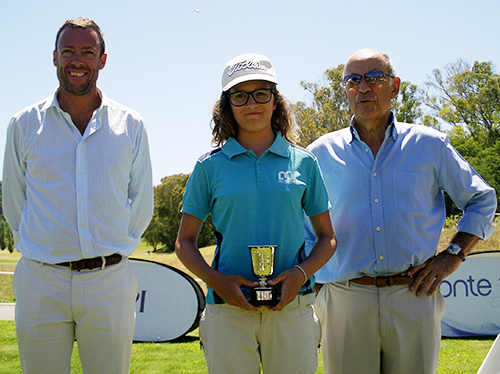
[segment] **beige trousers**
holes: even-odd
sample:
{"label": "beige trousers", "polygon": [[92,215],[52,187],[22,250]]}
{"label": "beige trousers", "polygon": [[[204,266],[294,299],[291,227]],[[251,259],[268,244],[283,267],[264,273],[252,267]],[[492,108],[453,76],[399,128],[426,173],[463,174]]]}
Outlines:
{"label": "beige trousers", "polygon": [[320,326],[312,305],[305,305],[272,312],[264,308],[258,311],[249,311],[224,304],[218,305],[208,304],[200,322],[200,338],[203,345],[209,374],[258,374],[262,364],[262,373],[267,374],[312,374],[316,372],[318,361],[318,346],[320,338]]}
{"label": "beige trousers", "polygon": [[434,374],[437,369],[441,336],[441,319],[444,313],[444,298],[438,290],[432,297],[425,296],[417,297],[409,289],[409,285],[404,285],[387,287],[365,286],[349,282],[328,283],[323,286],[316,299],[315,309],[322,326],[322,350],[325,374],[403,374]]}
{"label": "beige trousers", "polygon": [[14,276],[14,288],[16,299],[15,319],[21,365],[24,374],[69,374],[71,370],[71,358],[75,337],[78,342],[78,348],[83,374],[125,374],[129,372],[135,321],[135,302],[138,287],[136,274],[128,259],[124,259],[119,263],[105,268],[88,271],[72,271],[68,268],[41,263],[22,258],[16,268]]}

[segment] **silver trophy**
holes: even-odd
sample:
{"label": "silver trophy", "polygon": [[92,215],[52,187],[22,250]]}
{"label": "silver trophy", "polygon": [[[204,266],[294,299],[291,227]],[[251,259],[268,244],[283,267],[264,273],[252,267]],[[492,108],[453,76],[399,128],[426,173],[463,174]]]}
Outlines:
{"label": "silver trophy", "polygon": [[268,285],[267,281],[268,277],[272,275],[274,271],[274,259],[275,251],[278,246],[277,245],[257,246],[248,246],[249,250],[250,248],[253,273],[259,278],[259,285],[251,290],[251,294],[250,303],[255,306],[271,305],[276,305],[279,300],[277,289],[273,286]]}

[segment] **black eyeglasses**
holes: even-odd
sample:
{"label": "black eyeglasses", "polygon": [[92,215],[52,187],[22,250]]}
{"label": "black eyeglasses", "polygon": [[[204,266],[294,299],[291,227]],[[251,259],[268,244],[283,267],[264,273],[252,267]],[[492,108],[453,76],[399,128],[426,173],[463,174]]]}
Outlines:
{"label": "black eyeglasses", "polygon": [[350,88],[359,85],[363,77],[368,84],[374,84],[383,82],[387,80],[387,77],[394,78],[394,77],[382,71],[376,71],[371,71],[363,75],[359,74],[351,74],[344,77],[343,81],[344,85],[348,86]]}
{"label": "black eyeglasses", "polygon": [[238,107],[243,106],[248,102],[250,95],[251,95],[256,103],[260,104],[264,104],[269,102],[272,98],[274,91],[273,89],[260,89],[250,92],[235,92],[228,94],[229,99],[231,104]]}

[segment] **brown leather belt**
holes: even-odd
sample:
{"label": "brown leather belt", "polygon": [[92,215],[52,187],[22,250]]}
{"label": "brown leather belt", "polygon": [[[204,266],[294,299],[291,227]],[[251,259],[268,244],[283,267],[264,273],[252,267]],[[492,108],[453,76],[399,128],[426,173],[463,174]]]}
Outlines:
{"label": "brown leather belt", "polygon": [[[95,258],[84,259],[76,261],[65,262],[61,263],[57,263],[56,265],[65,267],[69,267],[72,271],[91,270],[97,268],[101,268],[103,265],[103,257],[93,257]],[[120,254],[116,253],[109,256],[104,257],[105,261],[105,266],[113,265],[119,263],[123,258]]]}
{"label": "brown leather belt", "polygon": [[366,276],[349,280],[355,283],[365,285],[374,285],[378,287],[392,286],[395,285],[410,284],[413,282],[413,278],[403,272],[402,274],[399,274],[391,276],[378,276],[374,277]]}

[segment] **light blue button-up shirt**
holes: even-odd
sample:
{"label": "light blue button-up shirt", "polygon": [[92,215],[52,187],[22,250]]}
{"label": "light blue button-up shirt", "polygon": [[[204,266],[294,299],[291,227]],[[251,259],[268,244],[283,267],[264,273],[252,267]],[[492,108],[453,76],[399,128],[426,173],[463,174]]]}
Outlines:
{"label": "light blue button-up shirt", "polygon": [[[343,281],[365,275],[384,275],[402,272],[413,266],[421,264],[436,253],[437,246],[446,216],[443,191],[447,192],[454,202],[464,213],[458,225],[458,230],[476,235],[483,240],[491,236],[494,230],[492,223],[496,207],[496,193],[459,154],[451,145],[447,135],[425,126],[393,122],[386,131],[384,141],[375,158],[367,144],[361,141],[357,132],[353,126],[322,136],[307,148],[317,156],[322,170],[332,206],[330,212],[338,244],[336,253],[324,267],[317,272],[316,280],[321,283]],[[306,223],[306,252],[310,251],[315,240],[311,225]]]}
{"label": "light blue button-up shirt", "polygon": [[139,114],[109,99],[100,91],[102,104],[94,113],[83,136],[74,125],[69,114],[61,110],[57,100],[57,93],[15,115],[9,124],[3,171],[3,210],[14,235],[16,247],[24,257],[48,263],[56,263],[112,254],[117,252],[125,256],[132,254],[152,216],[153,202],[152,171],[147,137],[142,118]]}

